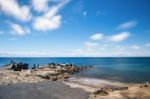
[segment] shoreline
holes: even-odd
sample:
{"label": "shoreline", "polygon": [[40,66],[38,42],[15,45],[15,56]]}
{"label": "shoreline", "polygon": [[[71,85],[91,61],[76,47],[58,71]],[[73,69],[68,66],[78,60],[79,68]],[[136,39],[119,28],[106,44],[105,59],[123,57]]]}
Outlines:
{"label": "shoreline", "polygon": [[67,82],[64,83],[66,84],[73,88],[77,88],[81,89],[90,93],[89,95],[89,99],[131,99],[129,98],[138,99],[150,99],[150,88],[149,83],[147,84],[143,84],[127,83],[117,82],[106,80],[99,79],[87,78],[75,78],[75,80]]}
{"label": "shoreline", "polygon": [[81,89],[91,92],[95,92],[94,91],[99,89],[102,88],[110,87],[111,88],[119,88],[124,87],[129,85],[130,84],[120,82],[107,80],[101,79],[90,78],[84,77],[71,77],[68,82],[65,82],[66,84],[72,87],[76,88],[80,88],[81,86]]}
{"label": "shoreline", "polygon": [[[77,91],[74,92],[77,94],[80,92],[87,93],[82,97],[87,97],[88,94],[89,98],[80,98],[83,96],[77,96],[81,99],[128,99],[124,97],[131,97],[138,98],[140,93],[140,97],[146,97],[150,98],[150,88],[149,84],[146,85],[148,86],[143,85],[143,84],[125,83],[114,81],[101,79],[89,78],[78,77],[72,76],[74,74],[63,73],[62,70],[68,71],[72,72],[75,70],[79,69],[74,66],[68,67],[67,68],[63,66],[62,67],[58,66],[55,66],[58,68],[54,68],[52,64],[52,67],[50,64],[50,67],[46,67],[31,69],[28,70],[14,71],[11,69],[10,70],[10,66],[6,67],[0,68],[0,78],[1,78],[0,82],[0,86],[4,86],[5,90],[7,90],[9,93],[8,89],[12,87],[9,86],[17,86],[21,84],[23,86],[22,87],[27,85],[32,86],[39,84],[42,84],[42,86],[46,87],[46,84],[43,83],[54,83],[50,86],[54,85],[54,90],[56,86],[55,85],[55,83],[60,83],[59,87],[60,85],[64,87],[63,88],[59,90],[64,90],[67,86],[68,89],[66,90],[80,90],[79,92]],[[33,92],[37,92],[36,90],[32,90]],[[3,88],[1,87],[0,90],[2,91]],[[77,98],[71,98],[74,99],[79,99]],[[54,93],[52,92],[47,92],[50,93]],[[33,99],[34,99],[34,97],[30,98]],[[8,99],[6,98],[1,98],[4,99]],[[57,99],[61,99],[63,98],[59,98]],[[60,93],[62,94],[63,91]],[[45,98],[48,99],[48,98],[49,97]],[[144,98],[139,98],[142,99]]]}

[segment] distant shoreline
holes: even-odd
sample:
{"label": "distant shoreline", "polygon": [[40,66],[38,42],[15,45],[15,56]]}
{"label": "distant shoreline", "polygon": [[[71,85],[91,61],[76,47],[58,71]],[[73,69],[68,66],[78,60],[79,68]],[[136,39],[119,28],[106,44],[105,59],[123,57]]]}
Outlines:
{"label": "distant shoreline", "polygon": [[100,56],[82,56],[78,57],[74,56],[75,57],[71,56],[66,56],[68,57],[64,56],[46,56],[48,57],[42,56],[44,57],[40,56],[34,56],[36,57],[30,56],[21,56],[15,57],[16,56],[12,57],[0,57],[1,58],[150,58],[150,56],[102,56],[104,57]]}

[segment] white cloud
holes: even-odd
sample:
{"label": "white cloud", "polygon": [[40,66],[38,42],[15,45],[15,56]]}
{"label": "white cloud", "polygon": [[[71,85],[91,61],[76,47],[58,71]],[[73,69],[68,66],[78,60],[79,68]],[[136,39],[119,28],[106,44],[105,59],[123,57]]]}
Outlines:
{"label": "white cloud", "polygon": [[[90,39],[89,41],[85,42],[83,47],[82,49],[78,49],[73,52],[75,54],[73,55],[82,56],[125,56],[127,52],[126,53],[126,49],[131,49],[131,46],[126,47],[122,45],[118,45],[118,43],[111,43],[112,41],[115,42],[120,42],[128,38],[130,34],[129,32],[123,32],[110,36],[104,35],[101,33],[97,33],[89,37]],[[102,41],[97,41],[100,40]],[[137,49],[137,46],[136,47]]]}
{"label": "white cloud", "polygon": [[20,20],[25,21],[32,19],[31,18],[30,11],[30,7],[28,6],[20,6],[18,2],[16,1],[18,0],[0,0],[0,10],[4,12],[6,14],[14,17]]}
{"label": "white cloud", "polygon": [[61,16],[59,15],[57,16],[55,16],[50,19],[42,17],[36,18],[35,22],[33,24],[34,29],[38,30],[39,31],[52,30],[59,28],[61,24]]}
{"label": "white cloud", "polygon": [[104,38],[104,35],[100,33],[97,33],[93,35],[90,37],[90,40],[100,40]]}
{"label": "white cloud", "polygon": [[116,42],[120,42],[126,39],[130,36],[130,33],[128,32],[121,32],[121,33],[114,35],[110,37],[109,38],[110,41]]}
{"label": "white cloud", "polygon": [[23,28],[18,24],[11,24],[12,32],[13,35],[18,35],[22,36],[23,35],[31,33],[29,32],[31,31],[27,28]]}
{"label": "white cloud", "polygon": [[88,47],[96,47],[100,44],[93,42],[85,42],[85,45]]}
{"label": "white cloud", "polygon": [[150,47],[150,43],[148,43],[144,45],[147,47]]}
{"label": "white cloud", "polygon": [[141,48],[137,45],[133,45],[130,47],[137,50]]}
{"label": "white cloud", "polygon": [[[136,45],[124,45],[121,43],[114,43],[116,42],[120,42],[126,40],[130,35],[130,33],[128,32],[122,32],[111,36],[103,35],[102,38],[96,35],[100,33],[98,33],[90,37],[89,36],[90,40],[84,43],[83,47],[75,50],[72,55],[77,56],[86,56],[90,57],[88,56],[99,57],[122,57],[139,56],[150,56],[150,55],[149,49],[145,48],[150,46],[150,44],[149,43],[145,44],[145,47],[141,48],[140,46]],[[100,40],[98,39],[104,39],[100,41],[95,41],[96,40]],[[94,41],[92,41],[93,39]],[[113,40],[113,44],[112,42]]]}
{"label": "white cloud", "polygon": [[62,1],[56,5],[51,7],[48,11],[47,13],[46,13],[42,16],[38,17],[34,19],[33,28],[36,30],[40,31],[53,30],[59,28],[61,25],[61,17],[62,19],[61,15],[57,15],[58,11],[67,3],[70,1],[68,0],[64,0]]}
{"label": "white cloud", "polygon": [[123,57],[138,56],[150,56],[150,51],[148,49],[140,48],[140,46],[136,45],[127,45],[129,46],[121,45],[116,45],[115,43],[115,45],[111,43],[107,43],[108,46],[106,47],[102,45],[96,46],[98,47],[90,48],[90,49],[86,47],[85,47],[80,50],[80,49],[72,52],[75,53],[72,55],[77,56],[86,56],[90,57],[88,56],[92,57],[90,56],[97,57]]}
{"label": "white cloud", "polygon": [[118,26],[118,29],[129,29],[134,27],[138,24],[137,23],[136,21],[131,21],[123,23]]}
{"label": "white cloud", "polygon": [[91,40],[96,41],[104,39],[106,41],[120,42],[126,39],[130,36],[130,33],[128,32],[121,32],[121,33],[110,36],[106,36],[101,33],[97,33],[89,37],[90,39]]}
{"label": "white cloud", "polygon": [[44,12],[48,10],[48,4],[49,0],[32,0],[32,5],[35,11],[42,12]]}

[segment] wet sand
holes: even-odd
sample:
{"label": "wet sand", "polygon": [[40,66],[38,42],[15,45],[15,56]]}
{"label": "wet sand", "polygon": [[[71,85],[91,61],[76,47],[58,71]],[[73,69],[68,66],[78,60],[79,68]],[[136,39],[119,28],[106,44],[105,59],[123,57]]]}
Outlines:
{"label": "wet sand", "polygon": [[98,90],[98,89],[107,87],[114,88],[119,88],[127,86],[127,84],[125,83],[117,82],[108,80],[100,79],[90,78],[76,77],[71,77],[69,81],[64,84],[71,86],[70,87],[76,88],[80,88],[86,91],[93,92],[96,90]]}
{"label": "wet sand", "polygon": [[20,83],[12,85],[2,86],[1,84],[0,89],[0,99],[88,99],[89,97],[89,93],[80,89],[75,88],[71,88],[63,83],[64,82],[57,81],[53,82],[55,81],[43,81],[45,82],[31,83]]}
{"label": "wet sand", "polygon": [[[76,78],[74,77],[68,82],[65,83],[70,86],[70,87],[83,89],[84,90],[90,92],[90,95],[88,99],[150,99],[150,86],[145,86],[145,84],[132,84],[120,82],[116,82],[108,80],[101,79],[87,78],[78,78],[80,77]],[[109,92],[108,93],[107,95],[103,95],[102,91],[101,93],[93,94],[96,90],[101,90],[102,87],[105,91],[105,92]],[[106,89],[109,88],[108,90]],[[111,87],[111,91],[110,89]]]}

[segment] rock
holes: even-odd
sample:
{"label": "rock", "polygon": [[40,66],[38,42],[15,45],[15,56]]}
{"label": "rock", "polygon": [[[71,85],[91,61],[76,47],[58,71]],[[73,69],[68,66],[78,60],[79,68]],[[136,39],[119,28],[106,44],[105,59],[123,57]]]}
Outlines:
{"label": "rock", "polygon": [[[33,82],[31,83],[42,81],[48,80],[52,80],[55,81],[60,79],[65,81],[69,81],[69,79],[70,75],[71,75],[78,72],[82,70],[84,70],[88,68],[88,66],[83,66],[79,67],[74,65],[75,64],[59,64],[51,63],[47,65],[37,66],[35,64],[31,70],[28,70],[28,64],[20,62],[20,63],[11,62],[9,65],[9,69],[10,68],[10,65],[12,70],[7,69],[7,72],[3,73],[0,73],[0,84],[11,84],[23,82],[29,82],[27,83]],[[15,71],[11,71],[13,70],[14,70]]]}
{"label": "rock", "polygon": [[16,64],[18,63],[13,63],[11,69],[13,69],[15,71],[28,70],[28,64],[20,62],[21,63]]}
{"label": "rock", "polygon": [[51,78],[52,81],[57,81],[58,80],[57,76],[52,76],[52,80]]}
{"label": "rock", "polygon": [[63,76],[65,82],[69,81],[69,75],[67,74],[65,76],[64,74],[64,78]]}
{"label": "rock", "polygon": [[144,87],[149,87],[149,83],[148,82],[144,84]]}
{"label": "rock", "polygon": [[110,94],[105,90],[102,88],[102,89],[94,91],[93,94],[98,95],[100,95],[105,96]]}
{"label": "rock", "polygon": [[149,83],[147,82],[144,84],[140,85],[140,88],[147,87],[149,87]]}
{"label": "rock", "polygon": [[115,87],[110,89],[114,90],[127,90],[129,88],[127,87]]}
{"label": "rock", "polygon": [[32,69],[36,69],[37,67],[34,63],[34,67],[33,65]]}

